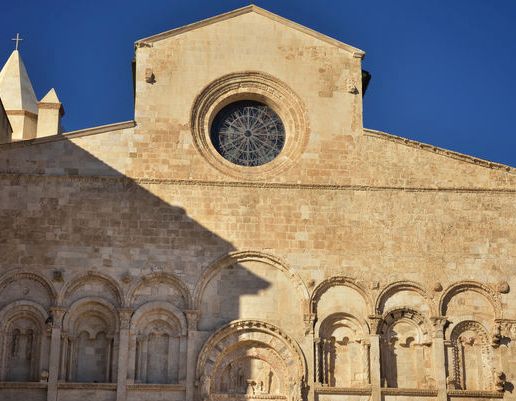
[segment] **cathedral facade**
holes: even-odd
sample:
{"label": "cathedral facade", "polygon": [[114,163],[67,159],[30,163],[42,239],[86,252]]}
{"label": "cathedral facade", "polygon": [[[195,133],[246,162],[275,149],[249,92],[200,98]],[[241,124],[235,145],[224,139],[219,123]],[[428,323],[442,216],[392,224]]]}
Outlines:
{"label": "cathedral facade", "polygon": [[516,400],[516,297],[516,169],[363,127],[361,106],[367,80],[361,68],[362,51],[251,5],[219,16],[135,42],[135,120],[61,134],[59,121],[64,109],[53,89],[38,103],[18,50],[11,55],[0,75],[0,400],[199,401],[279,400],[292,401],[417,401]]}

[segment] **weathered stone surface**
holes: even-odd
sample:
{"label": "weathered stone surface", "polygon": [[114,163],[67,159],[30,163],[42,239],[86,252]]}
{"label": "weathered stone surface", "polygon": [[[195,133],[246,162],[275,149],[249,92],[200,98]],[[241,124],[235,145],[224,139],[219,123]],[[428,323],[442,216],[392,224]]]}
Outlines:
{"label": "weathered stone surface", "polygon": [[[290,400],[379,400],[516,399],[510,391],[515,374],[516,303],[514,299],[516,255],[516,175],[514,169],[363,128],[360,68],[362,52],[251,6],[229,14],[137,42],[135,121],[32,140],[0,145],[0,342],[0,399],[94,400],[186,400],[190,401],[259,399]],[[278,159],[259,167],[235,166],[224,160],[209,141],[209,122],[221,106],[242,98],[268,103],[284,121],[287,139]]]}

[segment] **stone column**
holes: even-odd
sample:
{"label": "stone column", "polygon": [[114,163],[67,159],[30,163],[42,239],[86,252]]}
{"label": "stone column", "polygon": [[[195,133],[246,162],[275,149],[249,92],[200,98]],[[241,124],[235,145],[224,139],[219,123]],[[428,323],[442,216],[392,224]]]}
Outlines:
{"label": "stone column", "polygon": [[444,327],[447,321],[445,317],[439,316],[437,317],[432,317],[431,319],[433,326],[432,340],[433,366],[434,377],[436,381],[436,385],[438,390],[438,394],[437,401],[447,401],[446,367],[445,356],[444,333]]}
{"label": "stone column", "polygon": [[314,341],[314,372],[315,378],[314,376],[314,381],[316,385],[320,384],[321,380],[320,375],[320,344],[321,340],[317,337]]}
{"label": "stone column", "polygon": [[375,315],[369,317],[370,327],[370,355],[369,359],[370,363],[370,379],[372,392],[371,397],[371,401],[381,401],[381,381],[380,340],[380,335],[378,331],[382,320],[380,316]]}
{"label": "stone column", "polygon": [[61,343],[62,322],[65,311],[65,309],[61,307],[54,307],[50,309],[50,313],[52,320],[49,363],[49,370],[47,394],[47,401],[56,401],[58,389],[57,387],[59,376],[60,361]]}
{"label": "stone column", "polygon": [[187,342],[187,355],[186,362],[187,360],[186,373],[186,401],[194,401],[195,390],[194,387],[197,381],[195,369],[196,365],[196,358],[194,354],[198,330],[198,323],[200,316],[200,311],[196,310],[187,310],[186,313],[188,327]]}
{"label": "stone column", "polygon": [[117,387],[117,401],[125,401],[127,397],[127,377],[129,356],[128,358],[129,350],[129,337],[130,323],[133,310],[129,308],[119,308],[120,325],[118,355]]}

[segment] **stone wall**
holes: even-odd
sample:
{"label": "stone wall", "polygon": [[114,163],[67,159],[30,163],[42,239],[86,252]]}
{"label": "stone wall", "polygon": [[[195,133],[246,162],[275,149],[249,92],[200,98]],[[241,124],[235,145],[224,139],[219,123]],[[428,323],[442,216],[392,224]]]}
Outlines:
{"label": "stone wall", "polygon": [[[516,264],[516,176],[514,169],[361,127],[360,52],[262,11],[238,13],[137,42],[135,121],[0,146],[0,398],[7,400],[177,400],[200,401],[259,399],[298,401],[515,399],[516,353],[512,339],[516,334],[515,276],[511,274]],[[218,106],[246,96],[268,102],[284,118],[289,138],[277,162],[252,170],[224,163],[205,142],[208,122]],[[250,41],[260,33],[264,40]]]}

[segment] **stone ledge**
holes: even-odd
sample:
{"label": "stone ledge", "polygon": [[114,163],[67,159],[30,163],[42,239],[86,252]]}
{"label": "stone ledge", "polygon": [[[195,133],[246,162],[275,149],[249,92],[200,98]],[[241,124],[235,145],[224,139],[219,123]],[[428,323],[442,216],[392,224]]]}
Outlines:
{"label": "stone ledge", "polygon": [[117,383],[89,383],[69,382],[62,382],[58,384],[58,389],[77,389],[100,390],[109,390],[116,391],[117,387]]}
{"label": "stone ledge", "polygon": [[127,384],[127,391],[138,391],[159,392],[182,392],[186,391],[186,386],[181,384],[147,384],[140,383],[136,384]]}
{"label": "stone ledge", "polygon": [[372,391],[370,387],[341,387],[319,386],[315,386],[314,392],[320,394],[334,394],[357,395],[370,395]]}
{"label": "stone ledge", "polygon": [[438,395],[438,389],[428,389],[406,388],[382,388],[380,392],[384,395],[393,395],[414,396],[418,396],[422,397],[426,396],[430,397],[434,397]]}
{"label": "stone ledge", "polygon": [[470,390],[448,390],[448,396],[452,397],[475,398],[484,398],[488,399],[495,398],[500,399],[504,398],[504,392],[492,391]]}
{"label": "stone ledge", "polygon": [[46,389],[47,387],[47,382],[0,382],[0,389]]}

